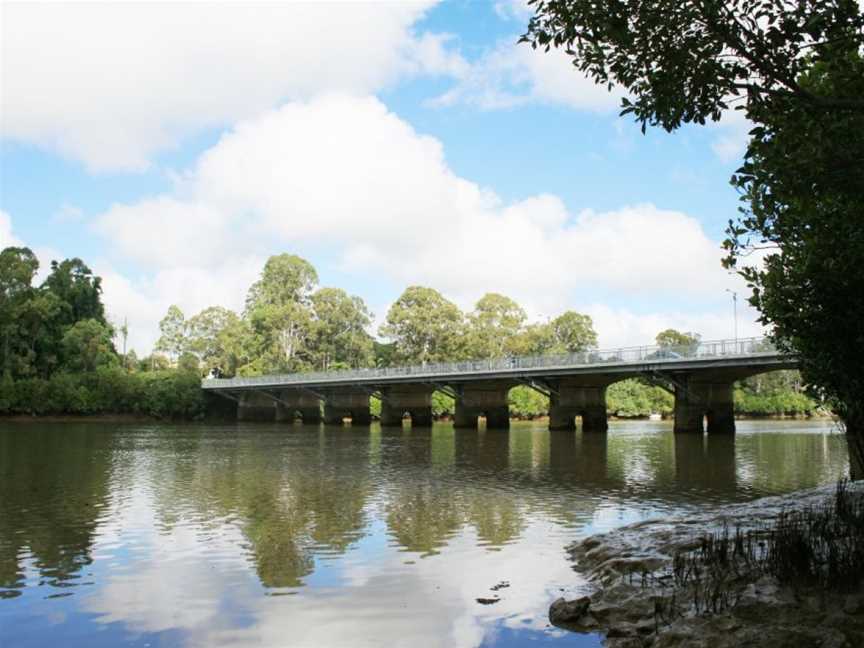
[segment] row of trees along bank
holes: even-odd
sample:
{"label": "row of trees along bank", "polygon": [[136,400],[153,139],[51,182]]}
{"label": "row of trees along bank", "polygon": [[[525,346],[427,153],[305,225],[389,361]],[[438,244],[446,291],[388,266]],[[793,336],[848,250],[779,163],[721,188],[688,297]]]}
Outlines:
{"label": "row of trees along bank", "polygon": [[[126,326],[112,327],[105,317],[100,281],[79,258],[52,264],[50,273],[40,286],[34,285],[39,263],[29,248],[8,248],[0,252],[0,332],[2,336],[2,378],[0,382],[0,414],[134,414],[168,418],[194,418],[204,415],[205,403],[198,385],[202,375],[240,376],[528,355],[556,354],[597,348],[597,336],[590,317],[570,310],[544,323],[529,323],[525,310],[509,297],[493,293],[483,296],[467,314],[432,288],[409,286],[390,308],[378,332],[386,341],[376,340],[369,332],[373,316],[362,299],[337,288],[319,287],[315,267],[299,257],[285,254],[269,258],[258,281],[250,287],[242,314],[214,305],[187,319],[177,306],[171,306],[160,324],[160,335],[152,355],[139,359],[133,351],[125,352]],[[753,415],[799,415],[814,412],[816,404],[804,395],[797,372],[780,372],[743,381],[735,392],[738,412]],[[607,398],[610,414],[623,418],[672,413],[673,397],[660,388],[634,379],[610,385]],[[548,399],[526,387],[516,387],[510,393],[512,414],[530,419],[548,413]],[[669,329],[657,335],[658,344],[671,346],[694,343],[699,337]],[[438,416],[452,415],[454,404],[445,394],[435,394],[433,411]],[[381,404],[373,401],[373,414]]]}

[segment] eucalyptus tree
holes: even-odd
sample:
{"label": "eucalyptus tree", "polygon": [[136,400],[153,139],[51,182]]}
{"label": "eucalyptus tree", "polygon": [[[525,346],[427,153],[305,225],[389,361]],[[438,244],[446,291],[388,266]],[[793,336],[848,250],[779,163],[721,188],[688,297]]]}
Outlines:
{"label": "eucalyptus tree", "polygon": [[523,308],[510,298],[496,293],[486,293],[476,304],[474,309],[467,317],[467,354],[479,358],[498,358],[518,353],[518,337],[522,333],[527,316]]}
{"label": "eucalyptus tree", "polygon": [[324,369],[342,367],[363,367],[373,365],[374,358],[373,341],[367,330],[372,324],[372,314],[360,297],[350,295],[342,289],[325,287],[318,290],[311,297],[313,316],[312,336],[310,342],[310,353],[316,368]]}
{"label": "eucalyptus tree", "polygon": [[296,371],[310,366],[306,346],[311,334],[313,321],[311,307],[311,294],[318,282],[317,272],[309,262],[295,255],[282,254],[270,257],[266,263],[260,279],[251,287],[247,296],[245,314],[254,332],[257,349],[256,361],[262,371]]}
{"label": "eucalyptus tree", "polygon": [[552,332],[553,342],[552,351],[556,353],[574,353],[588,350],[597,347],[598,339],[593,326],[593,321],[590,316],[570,310],[565,312],[551,321],[550,326]]}
{"label": "eucalyptus tree", "polygon": [[458,359],[464,355],[464,343],[463,339],[464,317],[459,308],[432,288],[417,286],[409,286],[390,308],[387,314],[385,322],[379,329],[379,334],[395,343],[392,359],[395,364],[423,363]]}
{"label": "eucalyptus tree", "polygon": [[239,316],[229,309],[219,306],[212,306],[191,317],[186,323],[186,337],[185,350],[196,355],[200,361],[202,370],[206,373],[214,372],[219,375],[232,375],[236,372],[238,361],[232,336],[236,332],[239,322]]}
{"label": "eucalyptus tree", "polygon": [[669,328],[658,333],[655,338],[656,344],[662,347],[689,347],[697,344],[701,338],[701,334],[688,332],[681,332],[675,329]]}
{"label": "eucalyptus tree", "polygon": [[166,353],[172,360],[176,360],[184,351],[187,343],[186,336],[186,323],[185,316],[181,309],[176,305],[171,305],[166,314],[159,322],[160,335],[154,346],[154,350],[158,352]]}

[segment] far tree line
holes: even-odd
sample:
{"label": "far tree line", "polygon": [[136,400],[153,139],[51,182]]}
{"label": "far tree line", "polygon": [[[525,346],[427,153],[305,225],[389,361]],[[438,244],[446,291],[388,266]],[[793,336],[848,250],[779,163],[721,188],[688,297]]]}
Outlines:
{"label": "far tree line", "polygon": [[[372,314],[362,299],[336,287],[320,287],[317,272],[307,260],[286,253],[269,258],[258,280],[249,289],[242,313],[215,305],[187,318],[178,306],[171,306],[160,322],[160,336],[151,355],[139,359],[134,351],[126,352],[127,325],[113,326],[105,316],[100,279],[78,258],[52,263],[47,279],[34,286],[39,262],[28,248],[8,248],[0,252],[0,413],[87,413],[120,411],[162,416],[193,416],[202,414],[205,405],[197,387],[201,376],[249,376],[269,373],[313,371],[589,351],[597,347],[597,335],[590,316],[569,310],[540,324],[529,322],[525,309],[508,296],[486,293],[466,314],[434,288],[409,286],[390,307],[376,337],[371,334]],[[755,377],[739,385],[738,399],[750,413],[801,413],[815,410],[815,404],[804,396],[797,372],[782,372]],[[656,386],[632,379],[609,387],[609,412],[623,416],[672,413],[672,397]],[[525,387],[511,391],[513,415],[533,417],[548,411],[547,399]],[[684,348],[699,343],[699,334],[666,329],[655,336],[657,345]],[[443,395],[436,396],[435,413],[443,416],[452,411],[452,401]]]}
{"label": "far tree line", "polygon": [[204,374],[226,376],[352,368],[574,352],[597,348],[597,336],[590,316],[570,310],[545,323],[529,323],[526,311],[510,297],[490,292],[479,299],[471,312],[463,313],[458,306],[430,287],[409,286],[390,308],[378,332],[383,341],[370,334],[372,314],[362,299],[338,288],[318,287],[318,276],[310,262],[293,255],[284,254],[269,258],[259,280],[250,287],[243,312],[237,313],[220,306],[209,307],[187,319],[178,306],[171,306],[159,325],[161,334],[154,348],[171,362],[196,363]]}

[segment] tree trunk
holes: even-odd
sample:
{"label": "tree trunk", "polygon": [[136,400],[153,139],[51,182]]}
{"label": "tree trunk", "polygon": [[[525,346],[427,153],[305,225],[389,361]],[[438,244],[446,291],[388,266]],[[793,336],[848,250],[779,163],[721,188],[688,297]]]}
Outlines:
{"label": "tree trunk", "polygon": [[846,435],[850,467],[850,478],[853,480],[860,480],[864,479],[864,410],[859,407],[850,407],[844,422],[846,430]]}

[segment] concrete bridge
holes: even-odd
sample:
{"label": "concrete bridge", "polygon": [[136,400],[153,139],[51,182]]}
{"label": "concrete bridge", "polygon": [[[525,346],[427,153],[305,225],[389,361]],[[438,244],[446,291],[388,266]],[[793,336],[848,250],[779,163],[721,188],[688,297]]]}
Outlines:
{"label": "concrete bridge", "polygon": [[564,355],[522,357],[410,366],[204,380],[201,388],[236,401],[238,420],[288,421],[300,417],[306,423],[338,423],[349,416],[354,424],[370,424],[369,397],[381,398],[381,425],[400,425],[407,414],[415,427],[432,425],[432,394],[438,390],[455,398],[455,427],[475,427],[483,416],[489,429],[509,427],[509,390],[523,384],[550,397],[550,429],[576,429],[576,417],[580,417],[584,432],[607,430],[606,391],[609,385],[628,378],[643,378],[674,394],[674,432],[701,432],[718,433],[734,433],[733,382],[764,372],[797,367],[797,359],[780,353],[763,337],[698,343],[685,346],[649,346],[589,351]]}

